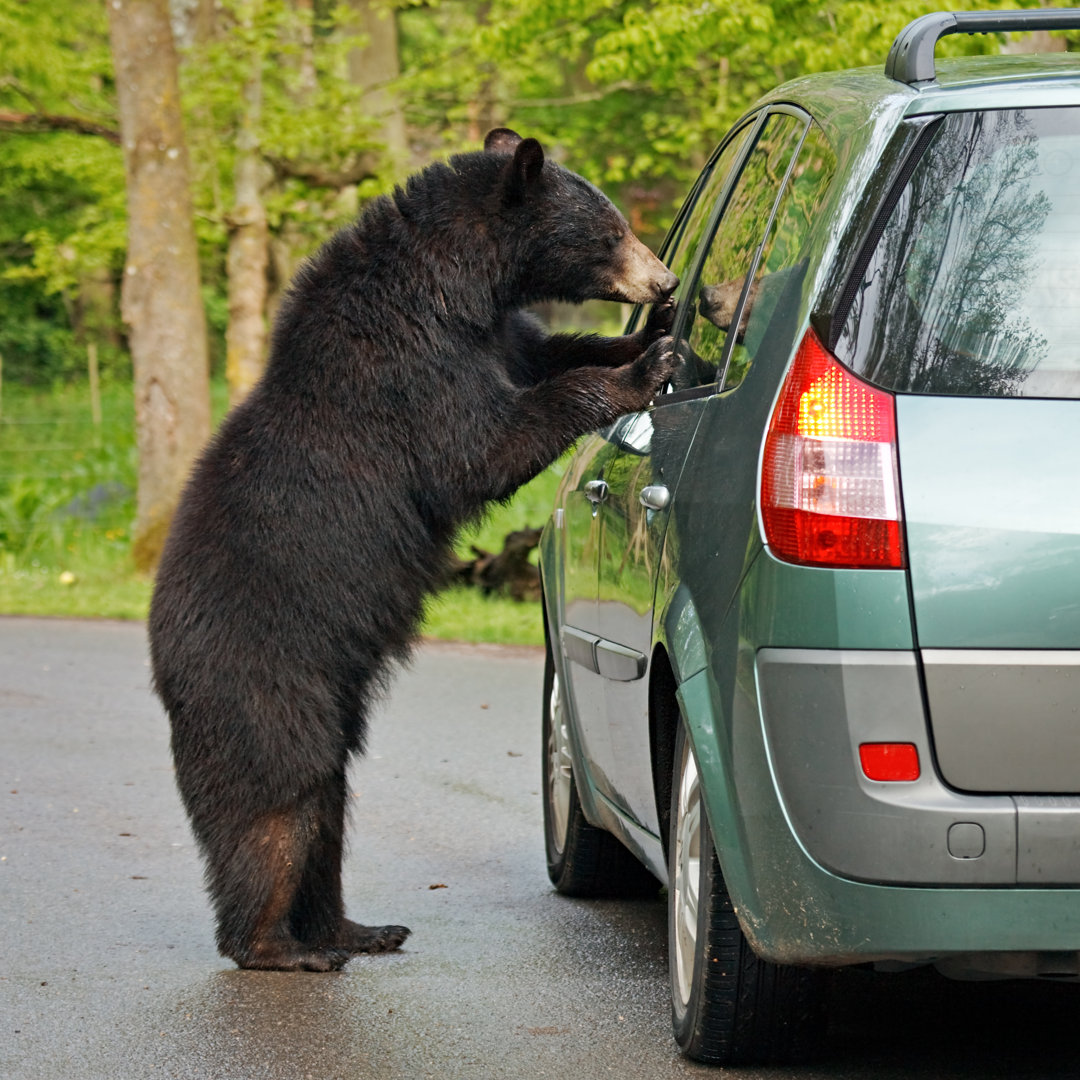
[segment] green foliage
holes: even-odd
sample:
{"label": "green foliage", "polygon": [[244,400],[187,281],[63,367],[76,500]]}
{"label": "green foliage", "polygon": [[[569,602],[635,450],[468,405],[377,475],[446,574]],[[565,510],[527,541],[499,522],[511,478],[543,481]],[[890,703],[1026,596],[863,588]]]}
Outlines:
{"label": "green foliage", "polygon": [[[130,387],[121,383],[106,386],[102,395],[102,424],[94,425],[86,387],[62,387],[45,392],[6,386],[3,401],[3,418],[0,422],[0,611],[51,614],[91,614],[134,617],[144,613],[147,585],[135,579],[129,553],[129,529],[133,514],[136,463]],[[132,597],[142,597],[142,607],[131,607]]]}
{"label": "green foliage", "polygon": [[3,43],[4,73],[0,83],[0,101],[12,107],[58,113],[79,113],[107,118],[112,115],[111,92],[112,66],[109,52],[107,20],[104,5],[77,0],[52,0],[46,5],[23,0],[0,0],[0,39]]}
{"label": "green foliage", "polygon": [[[386,0],[398,17],[403,74],[397,86],[418,160],[474,146],[488,127],[507,122],[542,139],[554,155],[612,191],[646,241],[657,245],[689,181],[731,121],[764,89],[805,72],[881,62],[895,33],[911,18],[940,6],[936,0],[702,0],[696,2],[609,0],[434,0]],[[353,16],[345,4],[318,0],[315,25],[304,25],[311,12],[289,0],[218,0],[211,39],[184,47],[181,70],[203,275],[216,357],[223,355],[225,260],[237,140],[247,130],[267,162],[264,194],[272,232],[283,240],[292,264],[393,180],[398,165],[387,160],[360,88],[348,79],[347,55],[364,40],[351,29]],[[9,374],[44,382],[79,371],[79,292],[86,277],[104,269],[118,282],[123,262],[126,228],[121,151],[98,137],[60,133],[0,136],[0,295],[20,326],[0,331],[0,346]],[[6,65],[0,80],[0,110],[73,116],[117,128],[105,5],[72,0],[43,4],[0,0],[0,46]],[[945,38],[942,53],[994,50],[993,36]],[[261,83],[261,107],[253,121],[243,90],[256,73]],[[1016,6],[1009,0],[957,0],[956,8]]]}
{"label": "green foliage", "polygon": [[[320,6],[312,41],[305,45],[304,11],[283,0],[218,0],[216,33],[207,41],[191,45],[183,52],[181,74],[200,235],[204,251],[204,278],[220,289],[224,289],[224,247],[227,240],[238,137],[246,128],[266,163],[264,198],[271,229],[279,232],[287,221],[291,231],[290,243],[306,253],[357,212],[357,202],[386,189],[390,181],[374,121],[363,109],[363,89],[348,80],[346,66],[348,52],[364,43],[363,37],[349,30],[350,11],[344,5]],[[357,182],[328,186],[310,177],[318,173],[358,173]],[[253,77],[259,82],[259,104],[254,118],[242,90]]]}
{"label": "green foliage", "polygon": [[[120,149],[99,138],[59,132],[45,135],[0,136],[0,280],[38,282],[40,294],[71,298],[76,281],[98,268],[121,266],[125,242],[123,170]],[[0,109],[26,113],[73,115],[107,125],[113,123],[112,74],[104,6],[69,0],[43,5],[0,0],[0,48],[5,58],[5,73],[0,79]]]}
{"label": "green foliage", "polygon": [[[412,116],[417,122],[442,123],[444,146],[459,146],[469,119],[479,116],[536,135],[575,168],[611,190],[631,213],[635,226],[654,242],[672,217],[679,197],[719,138],[756,97],[777,84],[805,73],[869,64],[881,65],[897,32],[914,17],[941,8],[940,0],[895,0],[887,5],[860,0],[703,0],[697,3],[638,3],[627,0],[549,0],[528,4],[505,0],[480,3],[447,1],[423,11],[402,12],[403,51],[410,58],[406,80],[415,102]],[[996,51],[1000,43],[991,35],[944,38],[941,54]],[[1036,0],[957,0],[951,9],[1038,6]]]}
{"label": "green foliage", "polygon": [[[402,75],[394,88],[406,118],[413,161],[392,163],[379,143],[379,128],[346,70],[349,51],[362,43],[346,4],[315,0],[316,24],[304,26],[306,7],[289,0],[217,0],[212,39],[183,45],[181,75],[204,291],[214,355],[220,364],[227,317],[226,256],[238,142],[246,138],[257,146],[265,164],[263,193],[281,275],[404,171],[448,153],[475,148],[489,127],[508,124],[543,141],[551,154],[608,189],[646,241],[657,247],[689,183],[724,132],[761,92],[804,73],[865,64],[880,67],[895,33],[910,19],[942,6],[939,0],[651,0],[385,0],[398,19]],[[75,393],[86,363],[86,342],[97,341],[107,390],[130,402],[127,360],[118,344],[117,300],[127,238],[122,158],[119,148],[103,139],[66,132],[14,134],[0,134],[0,337],[5,418],[23,383]],[[90,587],[56,585],[66,564],[81,559],[79,582],[105,581],[107,565],[137,609],[146,599],[125,561],[130,503],[116,502],[108,526],[92,527],[61,512],[94,485],[135,483],[130,408],[115,413],[117,428],[52,477],[68,428],[41,426],[42,448],[20,458],[11,445],[13,425],[0,427],[0,609],[58,611],[88,595]],[[0,112],[74,117],[112,129],[118,128],[105,4],[83,0],[0,0]],[[552,492],[533,487],[512,504],[512,523],[501,508],[461,541],[496,549],[507,531],[546,517]],[[486,622],[490,603],[470,593],[458,606],[469,614],[440,624],[451,637]],[[994,37],[955,35],[941,41],[943,55],[997,50]],[[115,287],[108,314],[87,312],[87,281],[104,279]],[[952,0],[952,9],[1038,6],[1038,0]],[[244,91],[257,75],[262,92],[257,111]],[[102,586],[98,610],[119,613]]]}

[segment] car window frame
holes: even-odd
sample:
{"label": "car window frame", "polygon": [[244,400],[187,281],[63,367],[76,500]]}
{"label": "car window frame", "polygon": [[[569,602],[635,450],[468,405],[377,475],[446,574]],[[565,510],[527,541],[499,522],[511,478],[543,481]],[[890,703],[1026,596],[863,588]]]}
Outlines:
{"label": "car window frame", "polygon": [[[658,251],[658,258],[666,265],[671,252],[682,238],[685,229],[720,159],[729,146],[740,137],[748,135],[745,148],[730,170],[728,182],[723,187],[707,220],[703,235],[711,237],[718,217],[716,206],[725,206],[750,151],[760,131],[766,109],[746,115],[742,121],[732,128],[716,148],[699,174]],[[638,304],[634,308],[626,324],[625,333],[635,333],[647,304]],[[692,279],[698,272],[700,251],[689,267],[689,275]],[[678,326],[678,314],[671,330],[673,336]]]}
{"label": "car window frame", "polygon": [[[691,287],[687,295],[694,295],[701,271],[733,192],[742,176],[747,160],[757,146],[759,137],[770,116],[787,115],[801,121],[803,126],[776,193],[758,243],[747,271],[733,317],[733,325],[737,326],[773,223],[781,197],[787,186],[813,120],[808,111],[792,103],[772,103],[761,109],[748,121],[753,127],[742,154],[734,165],[710,216],[704,234],[708,239],[701,244],[689,268]],[[700,397],[709,397],[738,390],[737,385],[724,392],[723,387],[736,335],[728,335],[717,369],[717,379],[712,382],[664,394],[653,401],[653,407]],[[689,313],[694,305],[687,304],[677,313],[671,336],[677,341],[684,340],[691,320]],[[714,156],[714,161],[737,134],[746,130],[746,125],[739,125],[723,142]]]}

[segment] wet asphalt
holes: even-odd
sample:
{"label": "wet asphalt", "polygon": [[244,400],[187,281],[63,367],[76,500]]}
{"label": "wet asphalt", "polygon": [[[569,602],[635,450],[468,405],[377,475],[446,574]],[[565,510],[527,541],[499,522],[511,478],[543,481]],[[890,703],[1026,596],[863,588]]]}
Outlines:
{"label": "wet asphalt", "polygon": [[344,1080],[396,1078],[673,1077],[684,1076],[850,1078],[1080,1076],[1074,1033],[1080,989],[1042,984],[952,984],[926,973],[886,977],[860,971],[839,975],[831,991],[833,1020],[820,1061],[801,1068],[711,1070],[679,1058],[669,1035],[664,901],[578,902],[555,895],[546,878],[541,827],[539,719],[542,660],[539,651],[424,645],[373,720],[369,752],[351,771],[352,841],[344,879],[350,915],[363,922],[404,922],[414,933],[398,954],[358,958],[336,974],[240,972],[217,955],[198,859],[173,783],[165,718],[150,690],[144,627],[125,623],[0,618],[0,1076],[6,1080],[123,1080],[156,1076],[202,1080]]}

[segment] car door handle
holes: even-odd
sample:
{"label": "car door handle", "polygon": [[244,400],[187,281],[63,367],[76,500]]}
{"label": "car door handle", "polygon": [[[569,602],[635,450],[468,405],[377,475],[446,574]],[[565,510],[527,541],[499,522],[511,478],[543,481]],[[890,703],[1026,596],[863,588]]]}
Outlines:
{"label": "car door handle", "polygon": [[639,502],[648,509],[659,511],[666,509],[670,501],[670,491],[665,485],[651,485],[643,488],[639,495]]}
{"label": "car door handle", "polygon": [[607,497],[609,490],[608,484],[603,479],[598,479],[587,482],[584,486],[584,492],[586,499],[595,505],[604,501]]}

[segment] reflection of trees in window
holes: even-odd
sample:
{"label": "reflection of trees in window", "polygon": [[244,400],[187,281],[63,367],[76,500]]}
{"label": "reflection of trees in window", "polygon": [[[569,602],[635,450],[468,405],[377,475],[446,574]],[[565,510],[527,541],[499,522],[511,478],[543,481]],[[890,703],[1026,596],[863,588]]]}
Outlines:
{"label": "reflection of trees in window", "polygon": [[786,114],[775,114],[770,117],[744,167],[738,183],[729,200],[701,269],[697,291],[699,313],[693,324],[689,338],[690,350],[697,363],[694,379],[698,383],[714,380],[734,311],[746,277],[763,239],[763,231],[803,129],[805,121]]}
{"label": "reflection of trees in window", "polygon": [[1047,353],[1047,340],[1015,308],[1035,269],[1036,241],[1052,208],[1048,197],[1031,186],[1038,175],[1038,137],[1025,111],[958,114],[946,120],[896,207],[869,266],[839,343],[839,351],[870,379],[899,390],[1007,396],[1022,393],[1022,384]]}
{"label": "reflection of trees in window", "polygon": [[679,302],[688,284],[689,269],[702,242],[707,239],[705,232],[716,203],[750,129],[749,125],[730,140],[716,161],[674,244],[666,254],[667,265],[680,279],[680,285],[675,295]]}
{"label": "reflection of trees in window", "polygon": [[836,168],[835,155],[819,128],[813,124],[806,135],[777,208],[772,226],[762,248],[762,252],[740,321],[740,336],[728,359],[723,389],[730,389],[738,385],[746,375],[771,326],[774,337],[784,338],[779,326],[791,322],[794,311],[779,310],[782,299],[788,308],[793,302],[792,288],[800,284],[805,265],[797,262],[811,227],[816,222]]}

